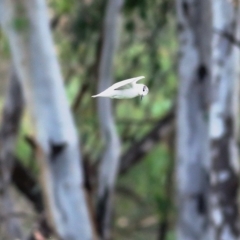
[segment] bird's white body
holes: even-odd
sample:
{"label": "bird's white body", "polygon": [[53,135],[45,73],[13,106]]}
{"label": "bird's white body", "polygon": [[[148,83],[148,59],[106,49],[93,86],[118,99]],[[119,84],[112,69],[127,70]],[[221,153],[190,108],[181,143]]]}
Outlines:
{"label": "bird's white body", "polygon": [[104,97],[120,99],[126,99],[133,98],[138,96],[142,96],[140,97],[147,95],[148,91],[148,89],[145,85],[141,84],[137,84],[136,82],[145,77],[142,76],[140,77],[138,77],[129,79],[113,84],[113,85],[102,92],[96,95],[92,96],[93,97]]}
{"label": "bird's white body", "polygon": [[91,97],[105,97],[121,99],[128,98],[133,98],[139,95],[137,89],[133,88],[129,88],[131,89],[115,90],[113,88],[110,92],[108,89],[104,91],[97,95]]}

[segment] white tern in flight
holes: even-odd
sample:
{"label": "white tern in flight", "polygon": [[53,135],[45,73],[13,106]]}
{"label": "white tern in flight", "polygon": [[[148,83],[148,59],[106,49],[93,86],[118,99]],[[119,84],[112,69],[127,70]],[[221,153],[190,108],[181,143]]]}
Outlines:
{"label": "white tern in flight", "polygon": [[142,84],[135,83],[141,79],[146,78],[143,76],[139,76],[141,77],[137,77],[125,80],[119,82],[114,84],[102,92],[96,95],[92,96],[93,97],[106,97],[120,99],[133,98],[139,96],[140,96],[142,100],[142,97],[148,94],[148,87]]}

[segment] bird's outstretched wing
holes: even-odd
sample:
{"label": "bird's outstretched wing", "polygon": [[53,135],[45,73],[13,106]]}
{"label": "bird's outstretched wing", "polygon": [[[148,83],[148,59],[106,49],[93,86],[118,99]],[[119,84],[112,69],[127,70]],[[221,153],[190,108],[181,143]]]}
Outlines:
{"label": "bird's outstretched wing", "polygon": [[116,90],[122,87],[126,86],[127,89],[127,86],[125,85],[132,84],[133,84],[142,79],[146,77],[142,76],[139,76],[139,77],[132,78],[130,79],[124,80],[120,82],[114,84],[109,88]]}

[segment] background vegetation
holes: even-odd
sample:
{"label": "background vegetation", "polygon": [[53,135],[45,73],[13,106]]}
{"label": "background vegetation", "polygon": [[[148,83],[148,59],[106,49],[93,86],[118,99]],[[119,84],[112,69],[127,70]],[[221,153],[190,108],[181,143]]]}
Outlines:
{"label": "background vegetation", "polygon": [[[115,82],[141,75],[145,76],[143,83],[149,87],[149,93],[141,102],[138,98],[127,100],[113,100],[113,114],[117,131],[121,142],[121,149],[119,173],[116,180],[113,201],[110,239],[119,240],[127,239],[132,240],[167,240],[182,239],[176,235],[176,226],[179,219],[176,204],[178,196],[175,188],[178,177],[176,161],[180,162],[175,150],[180,147],[176,143],[175,110],[181,111],[178,95],[179,84],[184,85],[183,75],[178,74],[178,63],[184,53],[178,54],[180,45],[184,44],[178,37],[177,28],[181,33],[181,18],[176,9],[176,2],[187,5],[185,14],[193,24],[198,24],[191,17],[192,9],[202,9],[191,5],[190,1],[157,0],[153,1],[142,0],[142,1],[129,0],[124,2],[123,6],[120,12],[120,26],[117,31],[117,49],[114,56],[113,69],[113,78]],[[64,81],[65,91],[80,141],[79,147],[82,158],[84,177],[84,184],[91,221],[96,236],[101,235],[96,211],[99,180],[97,176],[105,146],[105,142],[101,134],[96,100],[90,97],[98,92],[99,76],[99,68],[104,39],[104,22],[107,6],[112,1],[72,0],[47,0],[48,12],[54,44]],[[12,236],[8,231],[8,218],[17,219],[22,230],[22,239],[31,239],[40,240],[58,238],[51,226],[43,200],[42,188],[40,184],[39,177],[43,171],[39,161],[38,142],[36,136],[36,125],[26,102],[23,112],[14,150],[12,156],[10,191],[13,200],[14,212],[7,214],[11,217],[4,216],[4,204],[0,210],[0,235],[3,240],[14,240]],[[0,33],[0,54],[1,58],[0,67],[0,102],[3,117],[12,66],[11,46],[3,27]],[[23,17],[16,20],[16,28],[20,31],[26,27]],[[219,236],[208,239],[221,239],[228,240],[237,238],[223,238]],[[198,237],[185,238],[185,240],[202,239]],[[2,3],[0,13],[4,11]],[[5,3],[11,0],[0,0]],[[101,239],[109,239],[103,235]],[[79,240],[86,239],[79,236]],[[234,45],[233,38],[230,44]],[[188,70],[191,72],[191,63]],[[209,117],[206,113],[205,120]],[[178,191],[182,187],[177,186]],[[67,237],[63,240],[71,240]],[[212,2],[206,0],[202,2]],[[196,4],[200,2],[195,0]]]}

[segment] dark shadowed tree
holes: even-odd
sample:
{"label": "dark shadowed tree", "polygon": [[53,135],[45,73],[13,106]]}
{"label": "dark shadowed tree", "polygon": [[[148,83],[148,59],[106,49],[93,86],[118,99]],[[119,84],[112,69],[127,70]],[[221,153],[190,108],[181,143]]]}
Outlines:
{"label": "dark shadowed tree", "polygon": [[0,223],[2,227],[0,231],[1,237],[8,240],[17,239],[23,239],[23,234],[19,220],[19,216],[21,216],[21,213],[16,212],[15,207],[16,202],[10,190],[11,179],[13,164],[13,154],[15,147],[16,142],[23,110],[23,98],[21,86],[18,77],[16,76],[16,72],[12,69],[7,93],[3,110],[1,126],[0,131],[0,200]]}

